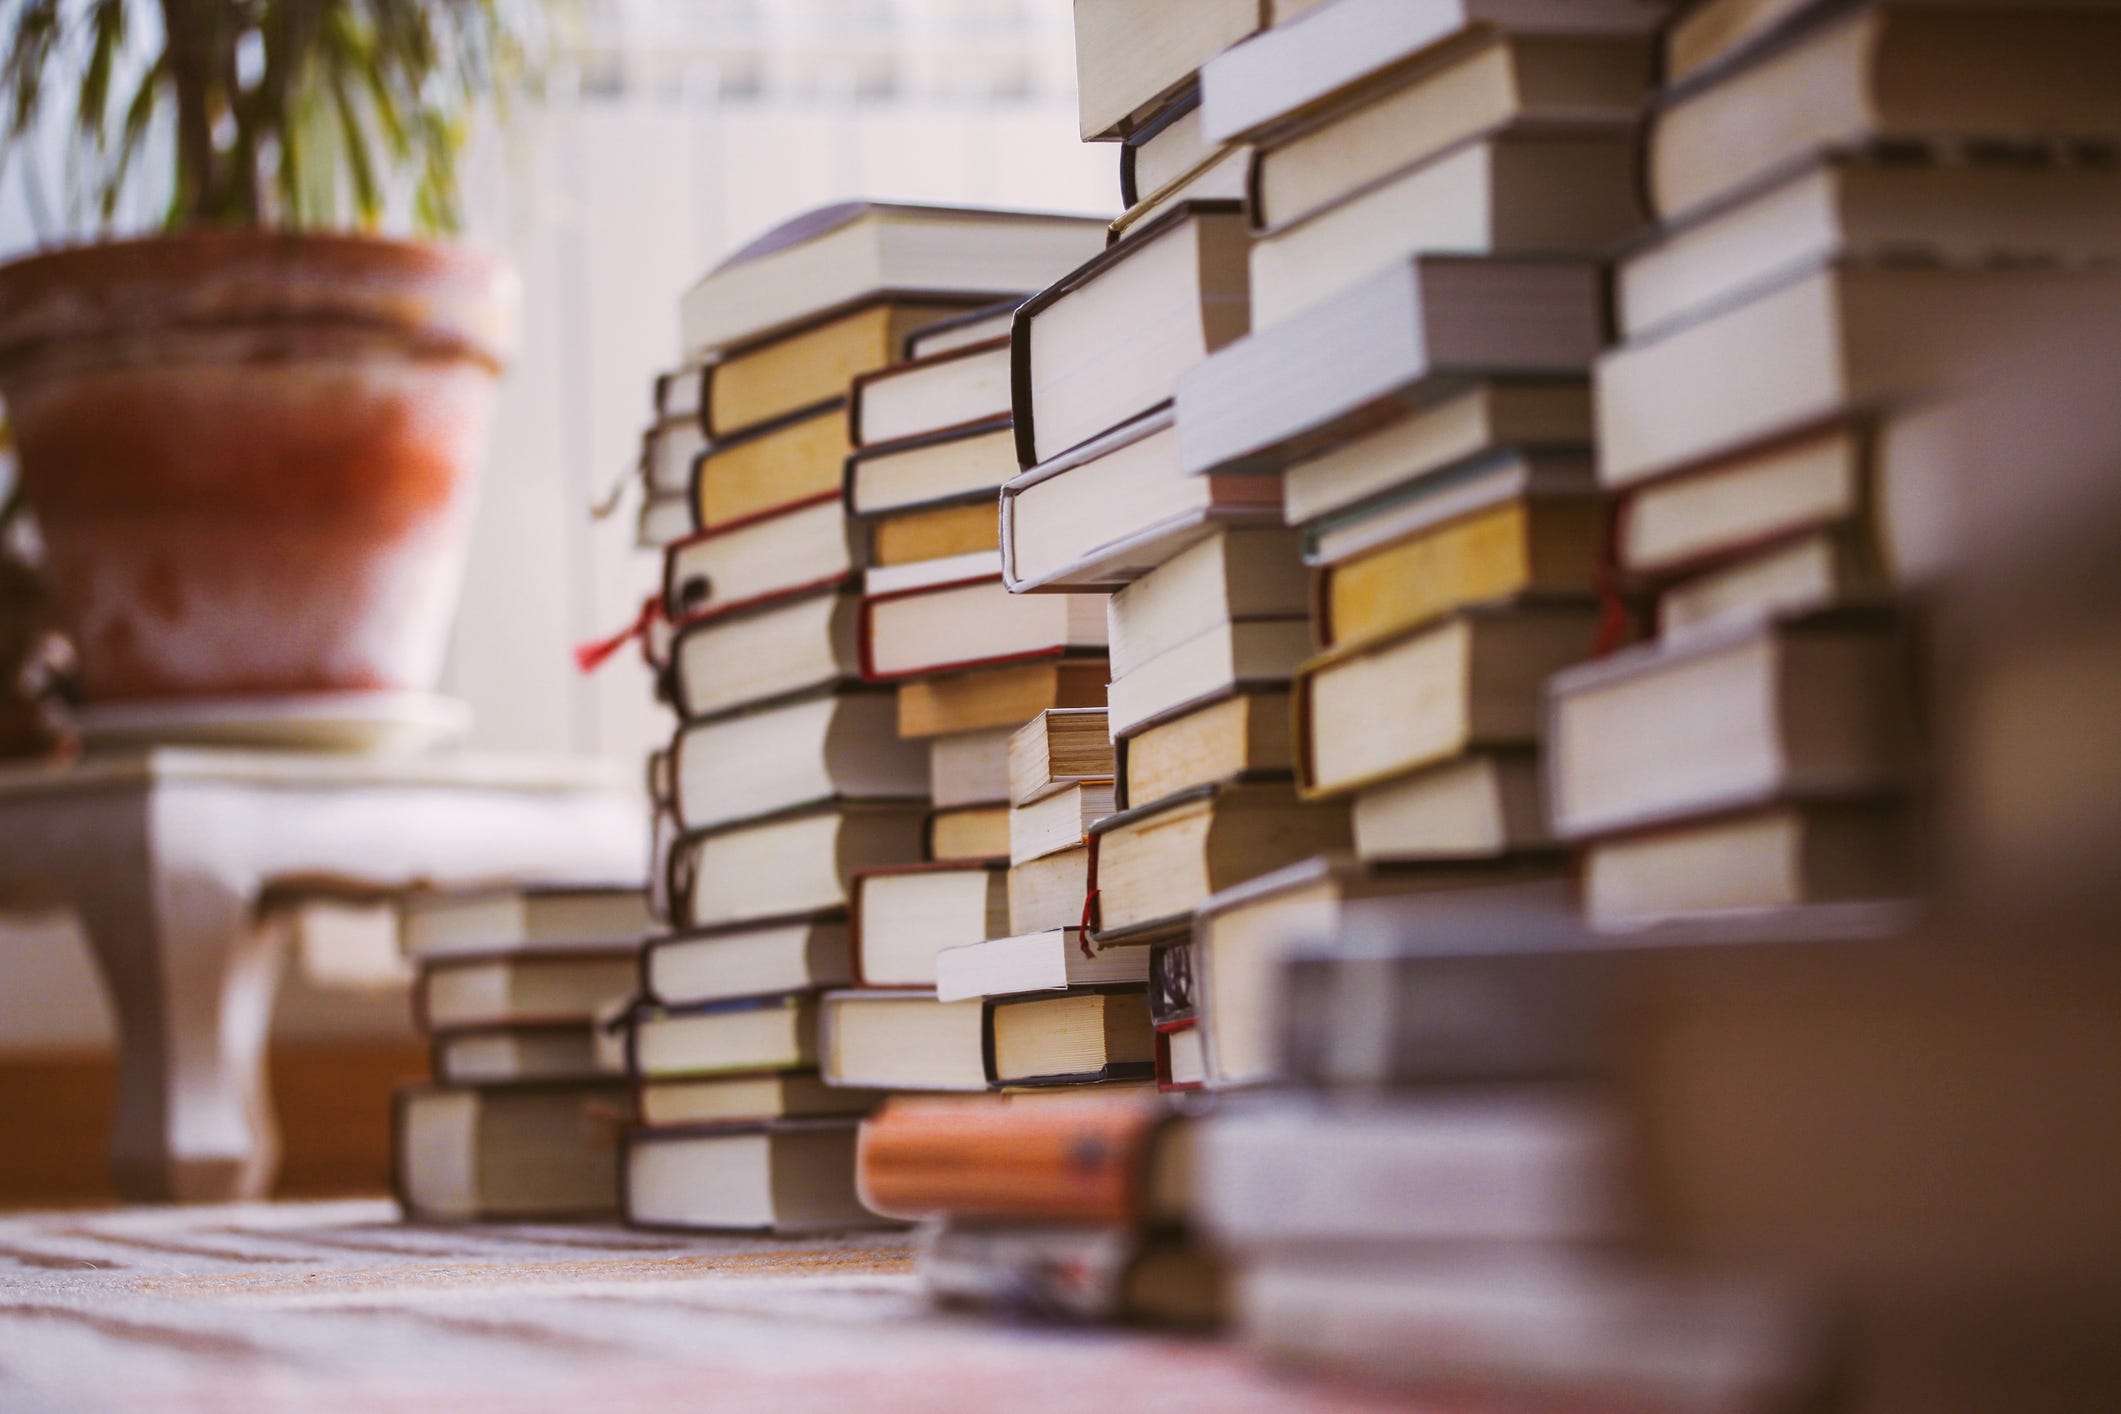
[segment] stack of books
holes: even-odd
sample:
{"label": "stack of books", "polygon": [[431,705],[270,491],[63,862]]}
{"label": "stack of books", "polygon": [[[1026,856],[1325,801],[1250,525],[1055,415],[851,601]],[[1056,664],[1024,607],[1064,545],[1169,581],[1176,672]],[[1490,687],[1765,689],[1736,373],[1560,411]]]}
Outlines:
{"label": "stack of books", "polygon": [[[1174,1081],[1218,1088],[1263,1083],[1277,1073],[1269,991],[1281,942],[1363,896],[1553,873],[1563,864],[1541,810],[1538,746],[1546,675],[1589,656],[1626,618],[1600,577],[1608,530],[1592,462],[1589,370],[1605,336],[1604,254],[1640,229],[1635,128],[1651,89],[1658,8],[1627,0],[1572,5],[1336,3],[1272,8],[1267,29],[1208,59],[1199,76],[1201,133],[1220,150],[1244,150],[1250,333],[1188,370],[1175,386],[1178,470],[1196,483],[1255,482],[1280,493],[1282,527],[1244,529],[1145,578],[1114,599],[1114,733],[1126,735],[1127,805],[1154,792],[1168,758],[1218,767],[1338,824],[1289,869],[1236,869],[1200,907],[1191,939],[1158,960],[1160,1023],[1174,1039]],[[1143,708],[1133,711],[1122,647],[1186,622],[1171,600],[1206,608],[1203,581],[1222,599],[1213,704],[1160,720],[1162,675],[1142,667]]]}
{"label": "stack of books", "polygon": [[634,1107],[622,1057],[605,1026],[633,996],[640,942],[655,927],[639,884],[582,886],[548,885],[412,895],[402,904],[400,948],[415,968],[415,1025],[431,1041],[432,1083],[400,1089],[394,1101],[393,1146],[394,1189],[407,1217],[424,1222],[613,1216],[619,1208],[618,1136]]}
{"label": "stack of books", "polygon": [[1713,0],[1689,11],[1668,37],[1667,86],[1646,137],[1646,185],[1661,228],[1622,262],[1617,279],[1622,346],[1599,362],[1596,385],[1600,480],[1622,498],[1619,567],[1657,589],[1658,640],[1553,683],[1552,826],[1585,851],[1586,909],[1601,927],[1639,927],[1709,914],[1902,897],[1920,888],[1919,833],[1908,801],[1921,773],[1911,640],[1920,628],[1900,602],[1907,545],[1933,497],[1908,493],[1894,431],[1903,406],[1975,376],[2005,329],[2048,322],[2082,297],[2085,258],[2114,252],[2117,181],[2110,167],[2073,161],[2074,150],[2114,138],[2121,109],[2076,56],[2121,44],[2121,16],[2104,9],[1857,4],[1772,7]]}
{"label": "stack of books", "polygon": [[1019,312],[1016,340],[1019,476],[1002,489],[1003,573],[1018,594],[1094,587],[1110,590],[1108,728],[1115,747],[1115,813],[1093,829],[1091,944],[1148,948],[1161,1084],[1189,1089],[1205,1077],[1196,1012],[1189,1001],[1194,910],[1221,890],[1350,842],[1346,806],[1299,800],[1289,745],[1290,678],[1311,650],[1306,574],[1282,520],[1282,478],[1272,466],[1188,464],[1184,387],[1255,337],[1254,152],[1240,134],[1216,131],[1201,71],[1270,20],[1262,5],[1153,7],[1083,4],[1076,13],[1085,136],[1123,141],[1122,196],[1130,203],[1106,254],[1036,297]]}
{"label": "stack of books", "polygon": [[978,334],[979,310],[1041,284],[1098,242],[1096,222],[1026,213],[854,203],[801,215],[744,248],[686,292],[680,314],[687,361],[701,369],[693,402],[701,443],[684,488],[691,533],[669,544],[660,616],[671,630],[661,692],[679,719],[671,745],[649,762],[661,826],[659,899],[670,927],[641,956],[641,997],[627,1027],[629,1069],[640,1086],[642,1124],[626,1136],[624,1194],[628,1220],[652,1227],[793,1231],[874,1222],[853,1195],[854,1121],[877,1097],[821,1065],[831,1046],[820,1038],[821,995],[863,977],[858,875],[877,866],[917,863],[927,856],[931,751],[901,729],[901,694],[874,667],[907,636],[880,634],[879,605],[863,595],[862,571],[878,550],[903,572],[907,545],[945,546],[960,527],[896,515],[883,527],[849,518],[842,485],[866,463],[893,465],[872,478],[903,512],[962,468],[919,463],[917,440],[884,430],[921,421],[932,387],[869,396],[866,377],[898,361],[921,329],[943,323],[936,347]]}
{"label": "stack of books", "polygon": [[948,945],[932,959],[937,998],[944,1003],[982,1009],[986,1082],[1006,1095],[1022,1097],[1142,1087],[1154,1072],[1146,1005],[1147,955],[1139,950],[1092,948],[1082,927],[1087,875],[1087,831],[1112,811],[1112,760],[1101,708],[1045,710],[1009,738],[1007,852],[1002,861],[1002,927],[983,940]]}
{"label": "stack of books", "polygon": [[[979,1091],[989,1087],[988,1023],[980,994],[939,988],[939,955],[1008,935],[1009,733],[1028,714],[1048,706],[1098,701],[1105,673],[1102,599],[1088,595],[1034,602],[1014,600],[1002,583],[994,496],[1015,469],[1008,334],[1018,298],[918,332],[906,344],[902,361],[856,380],[849,412],[853,449],[845,465],[843,501],[868,551],[855,634],[861,679],[895,700],[895,731],[925,763],[932,809],[918,863],[860,871],[850,884],[851,982],[824,999],[823,1072],[829,1084],[902,1092]],[[1086,217],[1069,224],[1075,258],[1102,242],[1098,224]]]}

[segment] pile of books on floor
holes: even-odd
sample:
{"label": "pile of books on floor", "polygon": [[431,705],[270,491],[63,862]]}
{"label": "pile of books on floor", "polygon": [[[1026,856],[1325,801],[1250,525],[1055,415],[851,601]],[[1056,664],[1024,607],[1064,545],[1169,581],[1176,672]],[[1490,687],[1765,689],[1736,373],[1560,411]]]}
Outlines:
{"label": "pile of books on floor", "polygon": [[622,1056],[607,1026],[633,998],[640,941],[654,926],[640,885],[553,885],[416,894],[401,904],[401,949],[415,969],[415,1024],[431,1042],[432,1084],[402,1088],[396,1097],[393,1126],[393,1187],[408,1218],[425,1221],[609,1217],[619,1210],[618,1140],[634,1109]]}
{"label": "pile of books on floor", "polygon": [[1660,229],[1619,266],[1619,324],[1626,342],[1597,368],[1600,477],[1622,501],[1619,567],[1657,587],[1658,639],[1554,683],[1553,827],[1585,850],[1586,910],[1600,926],[1638,926],[1720,912],[1903,897],[1919,888],[1919,834],[1909,800],[1924,774],[1915,682],[1921,627],[1898,592],[1925,574],[1924,528],[1942,494],[1905,434],[1909,408],[1978,374],[2004,332],[2055,320],[2104,280],[2085,260],[2121,255],[2121,183],[2110,163],[2080,158],[2114,136],[2121,109],[2073,56],[2121,43],[2121,14],[1976,4],[1922,9],[1886,4],[1801,7],[1754,36],[1720,28],[1743,8],[1727,0],[1695,9],[1671,32],[1667,88],[1647,135],[1645,165]]}
{"label": "pile of books on floor", "polygon": [[1539,807],[1543,679],[1626,631],[1626,606],[1600,576],[1607,524],[1591,459],[1589,370],[1606,333],[1603,254],[1638,230],[1635,124],[1650,93],[1657,8],[1631,2],[1536,8],[1383,4],[1134,6],[1087,1],[1076,8],[1084,136],[1122,142],[1123,215],[1111,250],[1030,301],[1017,316],[1017,430],[1024,473],[1003,488],[1003,571],[1014,591],[1111,588],[1109,728],[1118,752],[1116,814],[1096,825],[1093,944],[1152,947],[1152,1001],[1166,1085],[1229,1088],[1274,1077],[1269,998],[1279,939],[1362,896],[1556,872],[1563,864]]}
{"label": "pile of books on floor", "polygon": [[[2021,971],[1996,954],[1927,955],[1902,942],[1920,840],[1908,802],[1928,772],[1917,689],[1922,624],[1900,591],[1951,570],[1938,546],[1936,444],[1920,403],[1986,371],[2000,334],[2066,326],[2068,308],[2116,282],[2087,263],[2116,253],[2115,68],[2068,57],[2120,53],[2121,15],[2093,6],[1703,3],[1672,27],[1642,162],[1660,226],[1620,259],[1620,349],[1600,358],[1597,272],[1569,294],[1560,272],[1627,233],[1625,193],[1626,143],[1586,122],[1569,140],[1611,149],[1539,169],[1523,128],[1486,134],[1487,244],[1457,236],[1377,278],[1353,259],[1299,275],[1278,260],[1428,229],[1449,203],[1366,163],[1471,99],[1444,79],[1481,52],[1544,55],[1512,92],[1532,95],[1572,50],[1574,95],[1589,93],[1599,51],[1641,90],[1652,29],[1639,6],[1546,7],[1574,32],[1539,34],[1540,8],[1332,2],[1211,59],[1201,78],[1207,135],[1254,147],[1253,333],[1179,381],[1176,431],[1190,471],[1285,467],[1285,509],[1315,567],[1318,655],[1297,674],[1295,770],[1308,796],[1353,799],[1362,887],[1324,903],[1326,863],[1208,902],[1191,966],[1209,1081],[1280,1076],[1300,1093],[1220,1112],[1194,1126],[1192,1217],[1230,1255],[1241,1335],[1279,1360],[1438,1388],[1466,1386],[1663,1407],[1793,1408],[1832,1384],[1847,1335],[1826,1320],[1841,1302],[1862,1313],[1866,1400],[1882,1407],[1980,1407],[1979,1383],[1924,1382],[1931,1367],[1980,1363],[1943,1345],[2008,1267],[2066,1337],[1984,1329],[1984,1348],[2052,1362],[2059,1390],[2084,1377],[2088,1305],[2066,1308],[2072,1258],[1981,1198],[2003,1179],[1968,1157],[1920,1204],[1880,1175],[1948,1132],[1983,1149],[2027,1124],[2028,1181],[2060,1210],[2082,1211],[2077,1137],[1954,1086],[1985,1008],[2000,1032],[2077,1045],[2114,975],[2079,958]],[[1556,843],[1586,848],[1581,893],[1551,882],[1405,892],[1404,868],[1487,858],[1551,874]],[[1402,211],[1358,238],[1359,216],[1309,213],[1339,170],[1366,184],[1335,211]],[[1621,645],[1637,588],[1657,591],[1657,641],[1569,667]],[[1507,243],[1512,172],[1545,228],[1517,255]],[[1952,1295],[1900,1328],[1925,1268],[1951,1273]],[[1422,23],[1447,11],[1488,20],[1446,40]],[[1609,564],[1599,491],[1622,495]],[[1837,1247],[1858,1207],[1876,1240]],[[1343,100],[1326,96],[1327,73],[1366,78]],[[1270,937],[1260,896],[1287,895]]]}
{"label": "pile of books on floor", "polygon": [[1334,850],[1222,890],[1199,907],[1177,1011],[1193,1025],[1200,1081],[1216,1089],[1274,1079],[1273,972],[1286,938],[1327,928],[1354,899],[1557,873],[1563,863],[1543,819],[1539,757],[1545,676],[1626,633],[1627,607],[1600,576],[1607,529],[1591,459],[1589,369],[1604,340],[1604,254],[1637,230],[1635,126],[1649,90],[1656,9],[1631,3],[1501,9],[1341,1],[1274,14],[1274,25],[1206,62],[1199,83],[1206,137],[1248,151],[1250,336],[1209,357],[1177,383],[1176,420],[1182,471],[1200,480],[1256,475],[1277,482],[1286,530],[1231,578],[1256,592],[1270,560],[1285,563],[1293,623],[1249,628],[1255,644],[1285,632],[1288,734],[1275,762],[1308,808],[1344,818],[1343,837],[1303,852]]}
{"label": "pile of books on floor", "polygon": [[[1026,688],[929,677],[987,657],[1014,657],[1050,625],[1009,621],[993,569],[991,426],[1006,407],[987,390],[993,304],[1048,280],[1098,243],[1098,224],[1081,218],[857,203],[802,215],[745,248],[687,292],[680,315],[687,359],[701,368],[695,404],[701,441],[685,486],[691,532],[668,546],[661,617],[671,629],[662,692],[679,721],[671,744],[649,764],[661,824],[655,869],[667,929],[641,955],[641,997],[624,1030],[642,1121],[625,1138],[624,1213],[640,1226],[791,1231],[875,1223],[853,1191],[854,1119],[907,1077],[896,1042],[885,1045],[882,1072],[839,1063],[862,1040],[842,1001],[848,984],[929,986],[935,937],[975,942],[999,932],[1001,808],[995,773],[1001,743],[970,739],[1023,713],[970,699]],[[931,989],[921,997],[923,1032],[948,1031]],[[985,488],[986,532],[963,507]],[[878,376],[911,353],[910,377]],[[974,921],[959,927],[955,910],[970,894]],[[931,782],[951,804],[931,814]],[[1040,659],[1049,686],[1061,671]]]}
{"label": "pile of books on floor", "polygon": [[[1015,431],[1022,472],[1002,487],[1001,573],[1016,594],[1109,590],[1114,814],[1093,824],[1085,957],[1147,945],[1161,1084],[1231,1090],[1290,1080],[1372,1094],[1226,1104],[1183,1149],[1196,1172],[1180,1211],[1241,1259],[1233,1288],[1243,1330],[1278,1356],[1432,1384],[1530,1371],[1522,1383],[1754,1408],[1803,1393],[1819,1369],[1807,1307],[1754,1287],[1579,1256],[1635,1235],[1622,1109],[1604,1094],[1532,1085],[1505,1010],[1411,1011],[1405,1038],[1351,1010],[1370,990],[1293,948],[1381,912],[1416,929],[1466,912],[1456,945],[1581,951],[1599,928],[1907,892],[1904,796],[1919,764],[1904,623],[1848,550],[1897,499],[1872,441],[1900,399],[1948,380],[1975,352],[1946,335],[2071,286],[2112,208],[2113,171],[2095,160],[2116,114],[2076,70],[2045,109],[2026,94],[2071,45],[2098,49],[2114,18],[2011,7],[1704,3],[1685,12],[1634,0],[1557,5],[1371,0],[1154,7],[1084,0],[1075,7],[1085,138],[1121,141],[1124,198],[1111,249],[1027,302],[1015,321]],[[997,1291],[1079,1211],[1007,1203],[969,1178],[896,1193],[894,1211],[947,1214],[930,1247],[930,1284],[957,1297]],[[861,1171],[880,1194],[939,1118],[883,1113]],[[1388,1214],[1353,1192],[1310,1201],[1308,1154],[1355,1153],[1349,1184],[1436,1196]],[[1907,453],[1900,557],[1935,561],[1921,458]],[[1901,270],[1878,258],[1915,240],[2002,268]],[[960,1171],[1005,1163],[970,1137],[1005,1121],[958,1115]],[[2003,55],[1959,115],[1940,75]],[[1547,1079],[1601,1074],[1584,1022]],[[1397,1340],[1496,1321],[1470,1351]],[[1431,1022],[1472,1049],[1447,1066],[1427,1061]],[[1658,642],[1628,650],[1647,591],[1656,591]],[[1962,140],[1911,165],[1884,158],[1932,135]],[[1568,847],[1589,845],[1587,901],[1568,881]],[[2043,137],[2042,151],[1998,153],[1987,137]],[[1640,135],[1659,71],[1680,77]],[[1632,1309],[1643,1317],[1639,1348],[1617,1338]],[[1316,1060],[1345,1041],[1352,1069]]]}
{"label": "pile of books on floor", "polygon": [[[1011,734],[1032,713],[1102,703],[1105,643],[1102,596],[1085,594],[1028,601],[1011,596],[1003,585],[996,489],[1016,471],[1010,360],[1014,300],[916,338],[905,361],[857,382],[847,507],[869,538],[858,645],[863,677],[896,692],[898,731],[927,759],[933,806],[922,863],[857,874],[852,903],[855,987],[827,996],[827,1079],[902,1092],[982,1091],[1019,1076],[1014,1044],[996,1049],[989,1038],[1021,1030],[1026,1014],[990,1004],[989,984],[1026,959],[1008,949],[1020,907],[1012,881]],[[988,963],[952,973],[945,961],[969,952]],[[1059,820],[1062,847],[1080,843],[1081,825]],[[1102,234],[1087,220],[1079,227],[1093,250]],[[1057,944],[1042,961],[1059,961]]]}

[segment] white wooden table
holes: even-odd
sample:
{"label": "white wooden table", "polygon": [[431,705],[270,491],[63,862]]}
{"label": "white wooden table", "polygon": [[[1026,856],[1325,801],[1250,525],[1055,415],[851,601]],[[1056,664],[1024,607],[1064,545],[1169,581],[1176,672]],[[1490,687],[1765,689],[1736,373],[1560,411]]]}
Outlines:
{"label": "white wooden table", "polygon": [[274,908],[308,896],[372,897],[413,888],[526,878],[631,879],[645,870],[644,807],[619,773],[596,761],[441,755],[390,760],[291,751],[159,748],[89,756],[79,763],[0,767],[0,908],[68,908],[88,935],[117,1020],[120,1055],[112,1160],[119,1192],[136,1201],[218,1201],[258,1196],[268,1189],[278,1158],[264,1063],[268,1026],[283,959],[282,929],[270,925]]}

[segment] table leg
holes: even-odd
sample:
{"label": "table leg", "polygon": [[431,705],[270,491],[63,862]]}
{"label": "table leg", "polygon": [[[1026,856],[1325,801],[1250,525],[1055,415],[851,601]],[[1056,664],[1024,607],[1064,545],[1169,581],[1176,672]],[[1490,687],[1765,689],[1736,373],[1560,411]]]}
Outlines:
{"label": "table leg", "polygon": [[267,1035],[284,953],[280,930],[258,924],[253,889],[202,868],[175,867],[151,857],[145,869],[111,872],[75,901],[115,1010],[119,1036],[119,1082],[112,1145],[113,1174],[121,1196],[132,1201],[222,1202],[265,1195],[280,1157],[265,1068]]}

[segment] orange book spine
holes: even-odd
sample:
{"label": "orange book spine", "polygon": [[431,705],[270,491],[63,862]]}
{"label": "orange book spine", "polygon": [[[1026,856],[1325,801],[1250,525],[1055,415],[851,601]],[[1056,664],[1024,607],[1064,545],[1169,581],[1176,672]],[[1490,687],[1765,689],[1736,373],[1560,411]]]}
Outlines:
{"label": "orange book spine", "polygon": [[1079,1102],[1059,1098],[1021,1106],[992,1100],[893,1100],[862,1125],[857,1152],[857,1189],[864,1205],[881,1215],[915,1220],[935,1214],[999,1218],[1037,1218],[1092,1222],[1130,1222],[1142,1213],[1150,1136],[1168,1110],[1131,1096],[1125,1100],[1086,1096]]}

